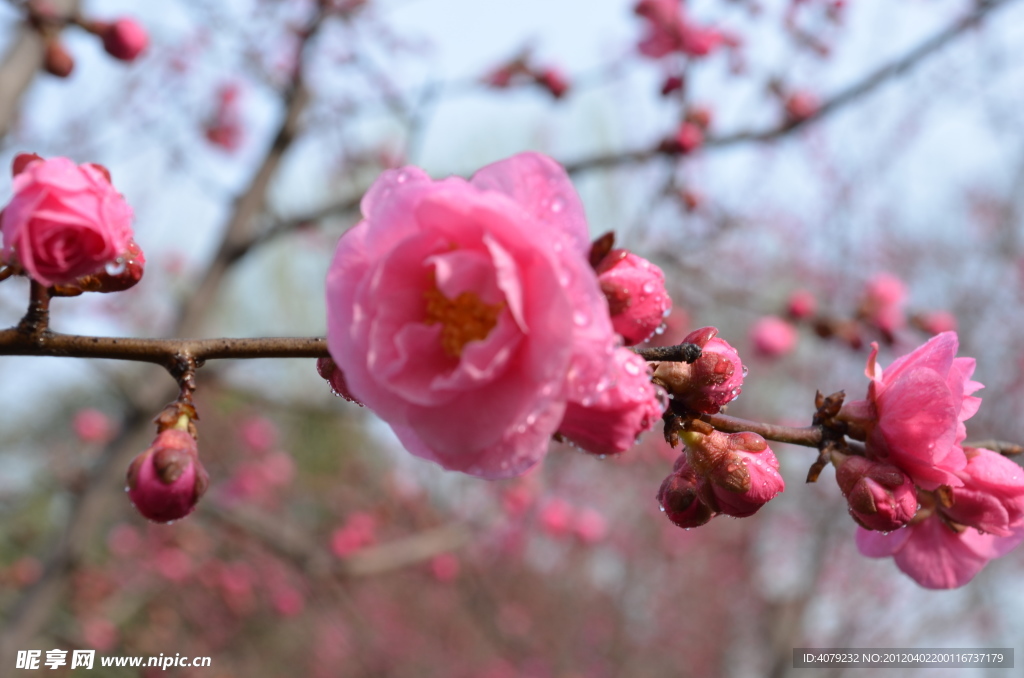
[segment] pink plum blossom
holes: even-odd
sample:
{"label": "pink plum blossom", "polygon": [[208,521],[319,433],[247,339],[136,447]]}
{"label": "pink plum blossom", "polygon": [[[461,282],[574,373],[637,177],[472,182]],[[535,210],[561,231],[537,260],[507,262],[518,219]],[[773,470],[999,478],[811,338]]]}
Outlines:
{"label": "pink plum blossom", "polygon": [[619,378],[620,363],[613,359],[616,343],[606,302],[587,259],[590,244],[582,205],[562,167],[543,155],[524,153],[481,169],[470,181],[455,177],[435,182],[414,166],[385,172],[362,199],[363,220],[340,239],[327,278],[327,344],[352,394],[389,423],[405,447],[414,454],[449,468],[488,478],[511,477],[522,473],[543,458],[550,438],[562,422],[568,404],[595,405],[600,383],[609,386]]}
{"label": "pink plum blossom", "polygon": [[919,328],[930,334],[936,335],[948,331],[956,331],[958,322],[955,315],[948,311],[932,311],[934,312],[923,313],[915,318],[915,322]]}
{"label": "pink plum blossom", "polygon": [[719,412],[723,406],[735,399],[740,394],[746,370],[736,350],[724,340],[717,337],[718,328],[706,327],[695,330],[685,337],[683,342],[696,344],[702,348],[702,356],[692,364],[681,362],[662,362],[655,365],[654,382],[664,388],[675,400],[678,405],[700,413],[713,414]]}
{"label": "pink plum blossom", "polygon": [[755,322],[751,329],[751,339],[755,352],[762,357],[771,358],[777,358],[792,352],[796,346],[798,339],[798,332],[794,326],[782,319],[775,316],[765,316]]}
{"label": "pink plum blossom", "polygon": [[810,92],[802,90],[797,90],[785,97],[784,106],[788,119],[792,122],[799,122],[807,119],[817,114],[821,107],[820,101],[817,96]]}
{"label": "pink plum blossom", "polygon": [[960,472],[964,486],[921,494],[921,508],[909,526],[894,532],[884,533],[858,529],[857,544],[861,553],[869,557],[893,557],[898,568],[926,588],[939,589],[955,588],[966,584],[991,560],[1006,554],[1024,540],[1024,475],[1018,465],[989,450],[969,449],[969,464]]}
{"label": "pink plum blossom", "polygon": [[970,379],[976,365],[973,358],[955,358],[959,341],[955,333],[947,332],[936,336],[912,352],[899,358],[883,371],[876,363],[878,346],[875,342],[867,362],[866,375],[871,379],[866,400],[847,402],[838,416],[862,428],[866,438],[868,457],[891,464],[910,476],[916,485],[932,491],[942,484],[958,487],[964,485],[959,473],[967,466],[967,459],[960,444],[967,437],[964,421],[974,415],[980,406],[981,398],[972,396],[983,385]]}
{"label": "pink plum blossom", "polygon": [[850,513],[856,522],[867,529],[883,531],[895,530],[907,524],[916,514],[918,502],[914,485],[907,475],[895,467],[859,456],[846,456],[839,453],[832,453],[832,460],[836,465],[836,479],[844,496],[847,500]]}
{"label": "pink plum blossom", "polygon": [[664,321],[673,306],[665,287],[665,277],[663,271],[653,263],[626,250],[612,250],[598,265],[596,270],[601,288],[607,299],[613,327],[623,338],[627,346],[638,344],[650,338]]}
{"label": "pink plum blossom", "polygon": [[111,184],[105,170],[93,164],[77,165],[69,159],[59,157],[46,160],[30,160],[13,179],[14,195],[0,217],[0,228],[3,238],[3,255],[7,263],[19,265],[31,278],[46,286],[73,282],[79,277],[97,273],[126,254],[132,241],[132,210]]}
{"label": "pink plum blossom", "polygon": [[139,512],[149,520],[164,523],[179,519],[191,513],[208,487],[209,481],[207,473],[198,459],[198,452],[195,439],[186,431],[170,428],[159,433],[151,446],[132,461],[127,473],[128,496]]}
{"label": "pink plum blossom", "polygon": [[561,435],[587,452],[600,455],[618,454],[632,447],[641,433],[651,429],[660,419],[664,410],[664,394],[651,381],[651,372],[643,358],[625,348],[617,348],[610,362],[614,366],[610,373],[610,381],[597,384],[595,396],[580,402],[569,401],[558,431]]}
{"label": "pink plum blossom", "polygon": [[350,515],[344,524],[333,532],[331,538],[331,550],[338,558],[344,558],[358,551],[376,543],[377,521],[370,513],[357,512]]}

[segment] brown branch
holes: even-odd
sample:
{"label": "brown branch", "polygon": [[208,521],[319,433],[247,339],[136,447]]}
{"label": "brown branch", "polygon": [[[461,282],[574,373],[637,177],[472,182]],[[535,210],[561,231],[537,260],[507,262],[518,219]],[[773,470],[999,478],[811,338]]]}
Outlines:
{"label": "brown branch", "polygon": [[[745,142],[767,142],[781,138],[813,122],[820,120],[877,89],[894,78],[909,71],[971,28],[976,27],[989,13],[1015,0],[981,0],[975,4],[974,9],[899,58],[873,71],[855,83],[824,101],[815,113],[798,121],[788,120],[778,125],[761,130],[747,130],[719,136],[711,135],[705,139],[702,149],[722,148]],[[656,146],[624,152],[604,154],[566,164],[565,169],[572,175],[594,170],[642,163],[661,156],[679,156],[679,151],[659,142]]]}
{"label": "brown branch", "polygon": [[992,439],[987,440],[973,441],[969,441],[962,443],[962,447],[982,448],[994,451],[1005,456],[1012,456],[1024,453],[1024,446],[1011,442]]}
{"label": "brown branch", "polygon": [[47,332],[49,321],[49,313],[50,291],[47,287],[33,280],[30,287],[30,302],[26,313],[14,331],[19,337],[32,344],[38,343]]}
{"label": "brown branch", "polygon": [[121,360],[153,363],[175,370],[184,356],[201,365],[203,361],[219,359],[303,358],[328,357],[325,338],[314,337],[221,338],[215,339],[157,339],[105,337],[69,335],[45,331],[37,335],[27,336],[19,327],[0,331],[0,355],[47,356]]}
{"label": "brown branch", "polygon": [[701,415],[700,420],[709,424],[717,430],[729,433],[754,432],[769,440],[817,448],[822,442],[822,431],[821,426],[793,427],[757,422],[721,414]]}

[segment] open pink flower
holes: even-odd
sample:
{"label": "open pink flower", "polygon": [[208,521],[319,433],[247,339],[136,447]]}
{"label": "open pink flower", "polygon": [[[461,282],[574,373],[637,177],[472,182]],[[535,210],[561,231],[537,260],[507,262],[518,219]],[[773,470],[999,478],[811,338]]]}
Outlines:
{"label": "open pink flower", "polygon": [[93,164],[78,165],[66,158],[59,157],[46,160],[31,160],[13,179],[14,195],[0,217],[4,258],[9,263],[17,263],[33,279],[47,286],[74,282],[77,278],[99,272],[127,253],[132,241],[132,210],[111,184],[105,170]]}
{"label": "open pink flower", "polygon": [[600,383],[615,379],[615,339],[606,302],[587,259],[590,245],[581,202],[562,168],[545,156],[528,152],[484,168],[469,181],[455,177],[436,182],[414,167],[384,172],[362,200],[363,221],[341,238],[327,277],[327,343],[352,395],[387,421],[409,451],[446,467],[490,479],[518,475],[543,458],[549,439],[562,422],[567,402],[592,403]]}
{"label": "open pink flower", "polygon": [[1018,465],[989,450],[968,449],[969,463],[959,474],[964,482],[963,486],[933,493],[921,493],[921,508],[911,525],[895,532],[881,533],[858,529],[857,544],[861,553],[870,557],[892,557],[902,571],[926,588],[941,589],[960,587],[971,580],[990,560],[1006,554],[1024,540],[1024,474]]}
{"label": "open pink flower", "polygon": [[982,398],[971,396],[983,385],[970,379],[975,367],[974,358],[956,358],[958,339],[956,333],[946,332],[936,336],[914,351],[897,359],[884,371],[876,363],[878,347],[875,343],[867,362],[866,375],[871,379],[866,400],[847,402],[839,416],[866,429],[868,457],[894,465],[909,475],[917,486],[934,491],[940,484],[960,488],[964,483],[959,474],[967,465],[967,459],[960,444],[966,437],[964,422],[978,410]]}

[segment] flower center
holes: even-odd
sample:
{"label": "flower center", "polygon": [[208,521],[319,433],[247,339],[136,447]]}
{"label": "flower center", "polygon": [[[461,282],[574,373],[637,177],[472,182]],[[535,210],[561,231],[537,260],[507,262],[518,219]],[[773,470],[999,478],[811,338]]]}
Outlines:
{"label": "flower center", "polygon": [[467,342],[485,339],[496,324],[498,317],[505,304],[487,304],[474,292],[462,292],[454,300],[447,297],[434,285],[424,293],[426,304],[426,317],[424,321],[426,325],[442,324],[441,345],[446,355],[453,357],[460,357]]}

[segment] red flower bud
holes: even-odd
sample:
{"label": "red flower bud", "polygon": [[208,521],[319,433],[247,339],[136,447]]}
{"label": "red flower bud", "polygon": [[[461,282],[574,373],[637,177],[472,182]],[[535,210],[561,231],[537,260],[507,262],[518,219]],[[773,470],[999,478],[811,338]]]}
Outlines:
{"label": "red flower bud", "polygon": [[667,517],[677,526],[685,528],[698,527],[707,523],[716,513],[701,499],[698,489],[698,479],[686,461],[686,456],[682,455],[676,463],[674,471],[663,482],[656,497]]}
{"label": "red flower bud", "polygon": [[100,35],[106,52],[117,59],[130,62],[136,59],[148,46],[149,39],[146,30],[137,22],[128,18],[122,18],[111,23],[98,25]]}
{"label": "red flower bud", "polygon": [[598,280],[608,302],[613,327],[623,338],[626,346],[638,344],[650,338],[661,324],[671,308],[671,300],[666,290],[664,273],[658,266],[628,251],[618,250],[609,253],[597,267]]}
{"label": "red flower bud", "polygon": [[706,435],[690,431],[680,435],[686,443],[686,457],[698,480],[698,490],[703,501],[718,512],[736,517],[749,517],[784,489],[784,481],[779,472],[779,462],[761,435],[750,432],[728,434],[716,431]]}
{"label": "red flower bud", "polygon": [[193,511],[198,501],[208,488],[209,482],[208,474],[199,461],[196,441],[189,433],[172,427],[159,433],[151,446],[132,461],[127,473],[127,489],[129,497],[136,508],[144,517],[155,522],[165,523],[184,517]]}
{"label": "red flower bud", "polygon": [[913,482],[904,472],[892,465],[873,461],[861,456],[846,456],[834,452],[833,460],[836,465],[836,480],[849,505],[849,511],[856,522],[868,530],[891,531],[906,525],[917,512],[918,499]]}
{"label": "red flower bud", "polygon": [[344,375],[331,358],[318,358],[316,367],[319,375],[329,383],[334,394],[358,405],[363,407],[363,404],[351,394],[345,381]]}
{"label": "red flower bud", "polygon": [[683,342],[694,343],[702,347],[702,356],[691,365],[680,362],[659,362],[654,373],[654,381],[672,395],[678,405],[701,413],[712,414],[719,412],[722,407],[740,394],[746,371],[735,349],[722,339],[716,338],[717,328],[709,327],[692,331]]}

